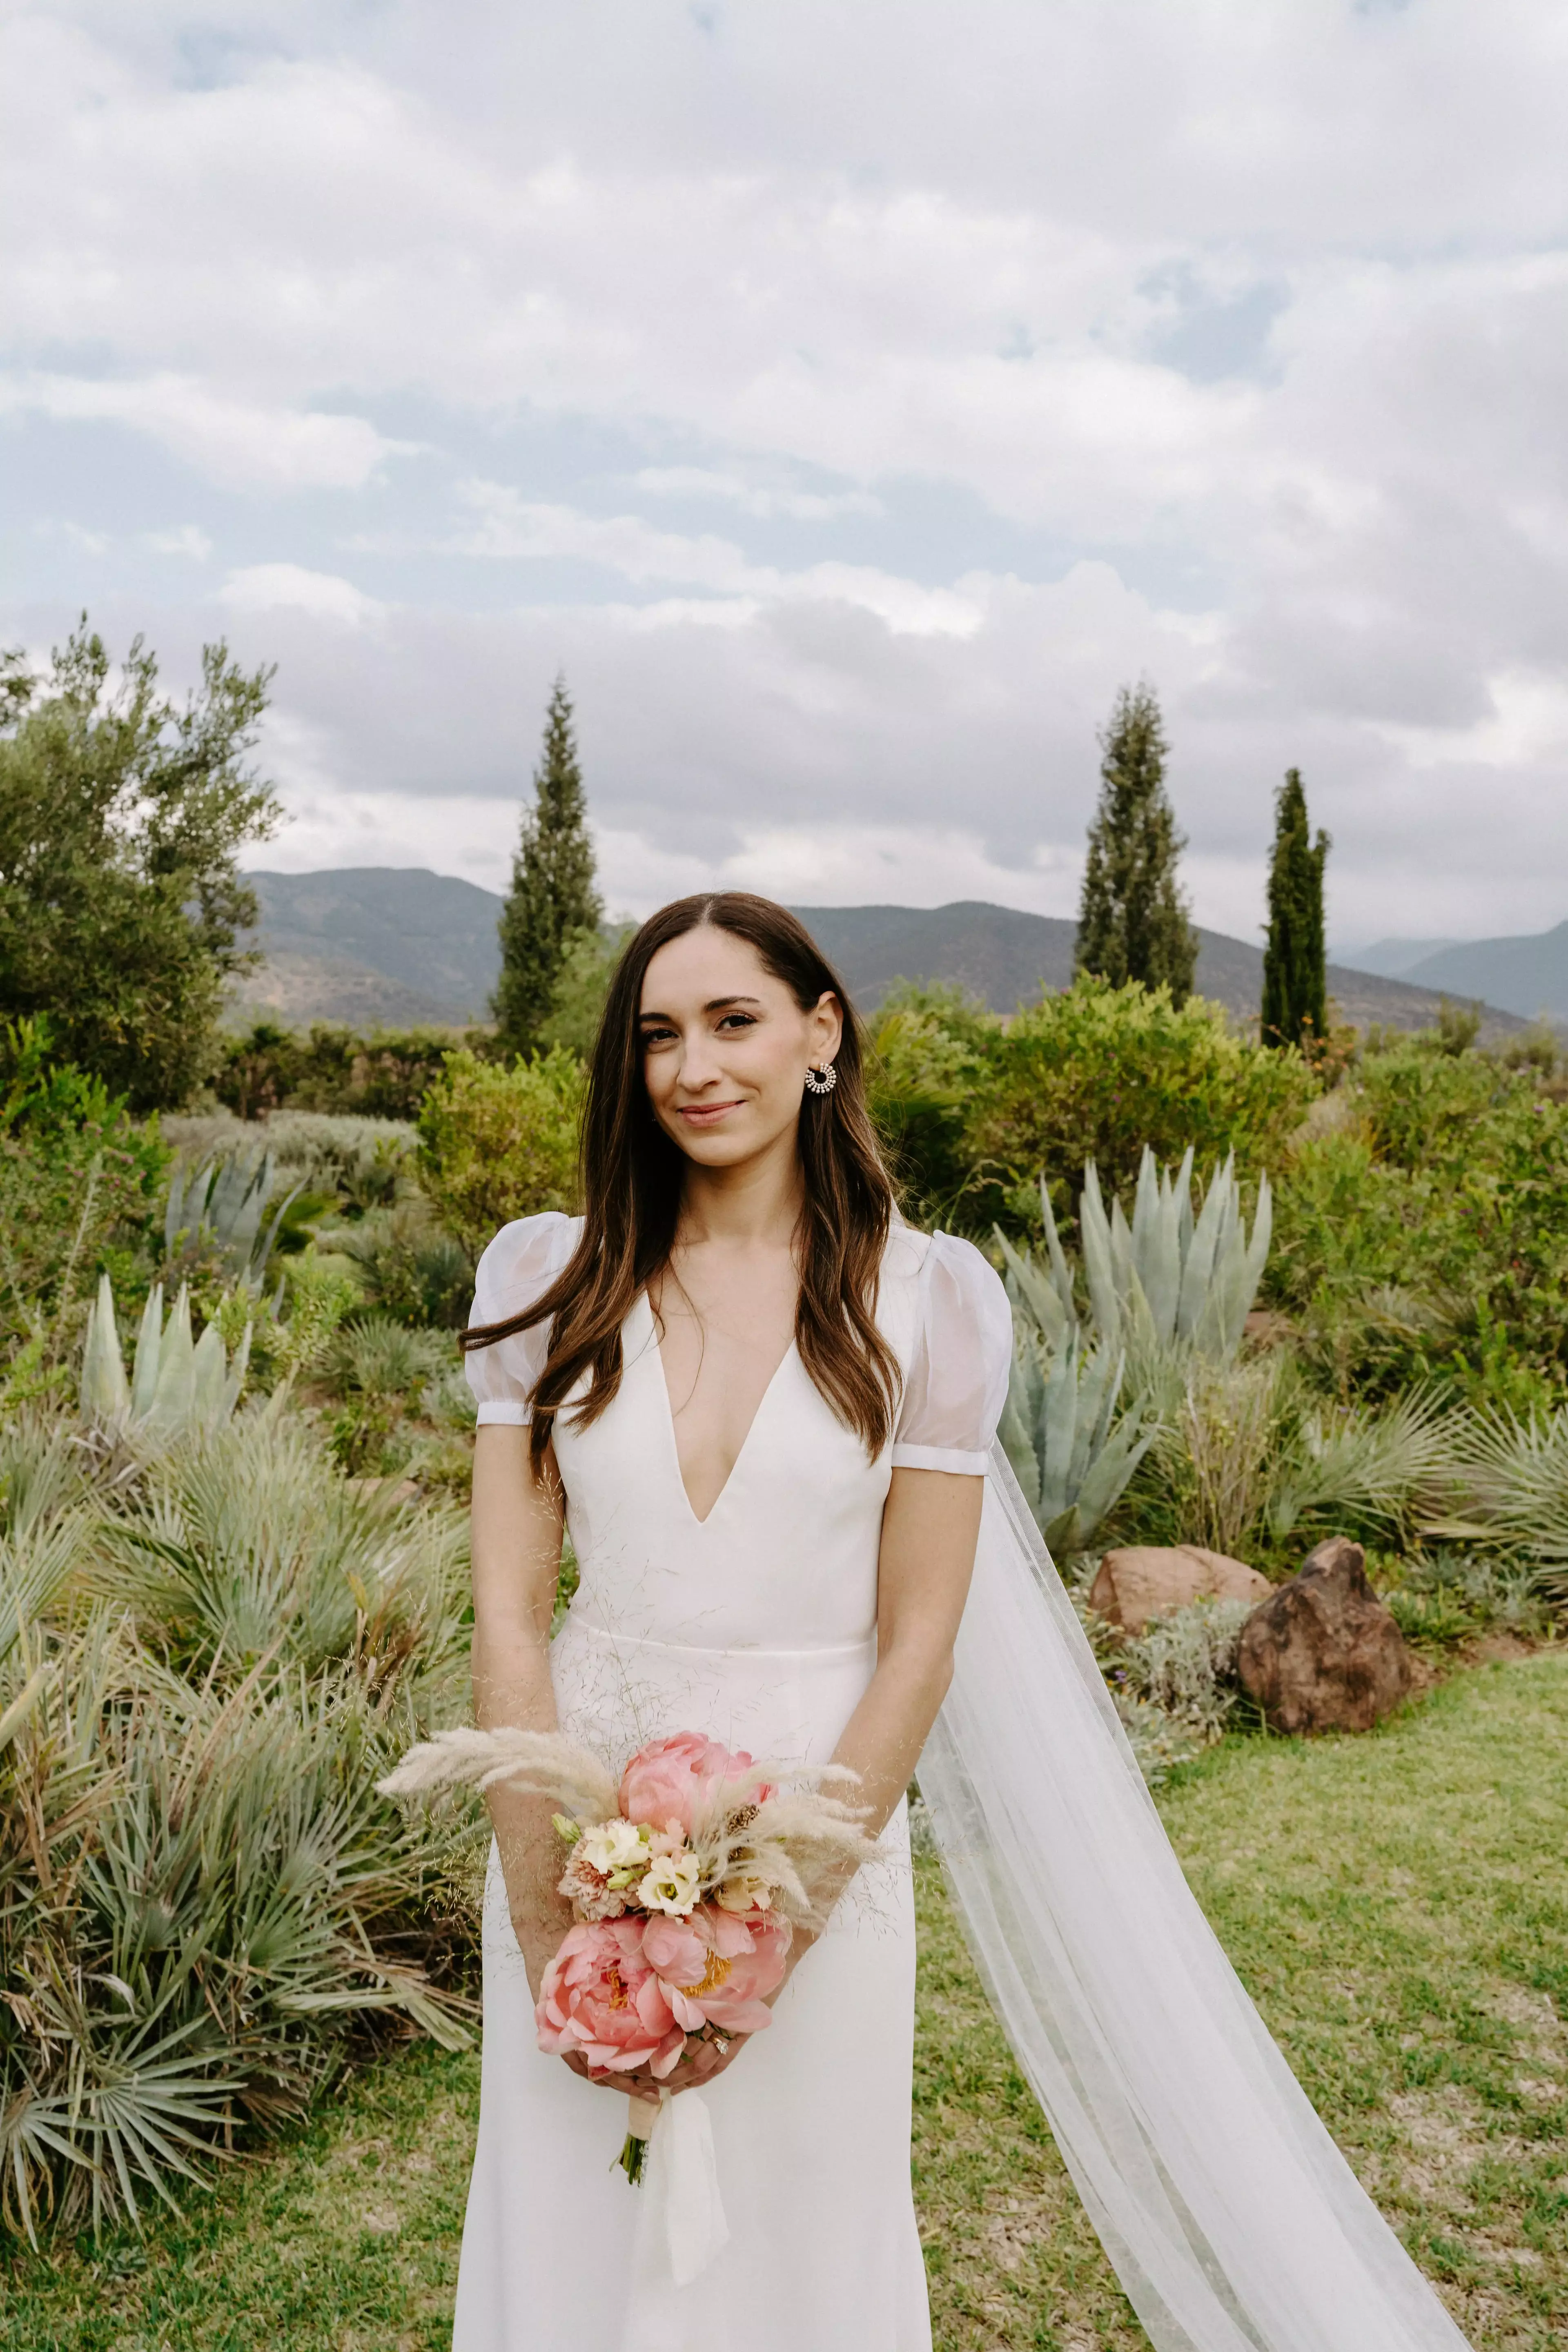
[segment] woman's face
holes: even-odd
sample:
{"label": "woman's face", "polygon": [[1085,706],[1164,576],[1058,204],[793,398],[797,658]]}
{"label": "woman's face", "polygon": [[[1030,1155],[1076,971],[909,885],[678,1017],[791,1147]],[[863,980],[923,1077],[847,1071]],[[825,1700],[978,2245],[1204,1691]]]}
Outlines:
{"label": "woman's face", "polygon": [[639,1015],[643,1070],[650,1103],[660,1124],[689,1159],[713,1168],[731,1166],[764,1152],[786,1134],[793,1138],[800,1117],[807,1067],[830,1063],[838,1050],[843,1023],[837,998],[826,992],[814,1008],[802,1012],[790,990],[766,969],[752,945],[723,930],[702,926],[665,945],[652,959],[644,978]]}

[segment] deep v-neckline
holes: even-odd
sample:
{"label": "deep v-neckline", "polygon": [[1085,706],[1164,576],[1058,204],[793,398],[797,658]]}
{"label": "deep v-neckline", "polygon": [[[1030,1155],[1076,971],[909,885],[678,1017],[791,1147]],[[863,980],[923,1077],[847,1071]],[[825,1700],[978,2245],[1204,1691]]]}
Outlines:
{"label": "deep v-neckline", "polygon": [[763,1390],[727,1475],[705,1515],[698,1516],[681,1466],[674,1411],[660,1345],[658,1319],[645,1291],[641,1302],[647,1319],[655,1368],[676,1482],[692,1524],[699,1528],[709,1525],[737,1479],[758,1426],[786,1369],[797,1351],[794,1335]]}

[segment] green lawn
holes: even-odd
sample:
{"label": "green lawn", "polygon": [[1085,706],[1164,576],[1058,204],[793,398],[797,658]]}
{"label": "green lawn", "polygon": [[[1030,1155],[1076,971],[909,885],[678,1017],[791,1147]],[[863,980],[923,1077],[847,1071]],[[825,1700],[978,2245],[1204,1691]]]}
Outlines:
{"label": "green lawn", "polygon": [[[1380,1735],[1310,1745],[1236,1740],[1215,1751],[1163,1794],[1163,1810],[1195,1887],[1292,2062],[1360,2171],[1483,2352],[1547,2352],[1568,2334],[1568,1657],[1551,1654],[1461,1675]],[[18,2352],[430,2352],[447,2343],[478,2063],[418,2049],[372,2070],[280,2147],[239,2165],[148,2234],[16,2259],[0,2274],[0,2342]],[[941,2352],[1027,2347],[1081,2352],[1142,2345],[974,1984],[933,1872],[921,1866],[922,1985],[915,2130],[917,2179]]]}

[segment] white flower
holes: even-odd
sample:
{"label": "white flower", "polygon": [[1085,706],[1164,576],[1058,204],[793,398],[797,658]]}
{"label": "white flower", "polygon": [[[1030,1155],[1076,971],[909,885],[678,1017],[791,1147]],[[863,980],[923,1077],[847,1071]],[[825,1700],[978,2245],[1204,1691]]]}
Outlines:
{"label": "white flower", "polygon": [[646,1856],[645,1834],[634,1824],[617,1816],[586,1830],[580,1840],[580,1852],[587,1862],[606,1877],[644,1863]]}
{"label": "white flower", "polygon": [[637,1900],[645,1909],[661,1911],[672,1916],[686,1916],[697,1905],[700,1883],[700,1866],[695,1855],[689,1852],[660,1859],[645,1875],[636,1890]]}
{"label": "white flower", "polygon": [[772,1882],[764,1875],[742,1867],[731,1874],[716,1890],[714,1898],[720,1906],[732,1913],[743,1913],[752,1909],[765,1910],[771,1907]]}

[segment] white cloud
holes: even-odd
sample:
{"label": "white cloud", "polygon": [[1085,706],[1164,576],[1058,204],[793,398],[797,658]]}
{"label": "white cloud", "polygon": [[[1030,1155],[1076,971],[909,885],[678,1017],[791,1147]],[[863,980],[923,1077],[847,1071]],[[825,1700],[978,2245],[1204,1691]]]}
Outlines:
{"label": "white cloud", "polygon": [[452,541],[461,552],[510,560],[574,558],[602,566],[634,583],[667,581],[712,590],[722,597],[745,599],[749,609],[773,602],[843,603],[875,614],[896,635],[971,636],[982,623],[982,604],[963,589],[933,589],[863,566],[822,562],[792,572],[748,562],[737,545],[711,535],[690,537],[657,530],[634,515],[598,519],[564,506],[529,502],[506,485],[474,479],[461,486],[461,497],[480,518],[478,528]]}
{"label": "white cloud", "polygon": [[155,553],[205,562],[212,556],[213,540],[199,525],[191,523],[144,534],[144,543]]}
{"label": "white cloud", "polygon": [[108,553],[112,542],[110,533],[90,530],[70,520],[49,522],[45,528],[46,533],[54,532],[87,556],[97,558]]}
{"label": "white cloud", "polygon": [[296,610],[314,622],[323,621],[353,627],[380,616],[386,608],[345,579],[289,563],[268,563],[244,568],[231,573],[218,593],[221,603],[250,614]]}
{"label": "white cloud", "polygon": [[[1294,762],[1336,840],[1331,878],[1341,929],[1488,929],[1555,919],[1568,835],[1568,508],[1560,490],[1568,379],[1559,121],[1567,41],[1553,0],[1442,0],[1373,11],[1260,0],[1247,10],[1043,0],[752,0],[700,21],[677,0],[589,0],[555,13],[462,0],[444,13],[234,0],[199,16],[182,0],[57,0],[0,25],[0,203],[22,227],[0,254],[10,422],[71,420],[102,510],[51,488],[47,507],[111,547],[127,626],[199,639],[188,570],[157,559],[210,541],[227,627],[280,669],[279,747],[311,762],[312,841],[330,837],[332,796],[411,794],[387,836],[450,861],[449,806],[510,808],[531,764],[542,685],[563,660],[577,693],[603,844],[640,873],[813,868],[824,887],[982,873],[997,897],[1067,886],[1093,790],[1095,728],[1118,681],[1148,667],[1166,700],[1200,914],[1252,931],[1273,783]],[[67,539],[35,539],[41,585],[16,609],[43,643],[80,600]],[[200,478],[172,492],[169,454]]]}
{"label": "white cloud", "polygon": [[144,433],[214,482],[248,490],[358,489],[374,478],[388,457],[408,452],[414,445],[387,439],[361,416],[269,407],[216,389],[189,375],[163,373],[138,379],[102,379],[23,373],[0,379],[0,415],[32,412],[58,421],[116,423]]}
{"label": "white cloud", "polygon": [[756,485],[737,475],[708,468],[689,467],[643,467],[633,477],[637,488],[657,497],[721,500],[732,504],[744,513],[763,520],[783,519],[816,522],[829,520],[845,514],[881,514],[881,502],[865,491],[856,490],[826,494]]}

